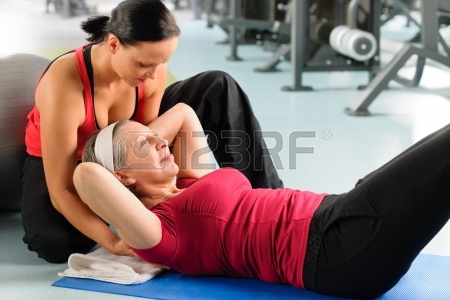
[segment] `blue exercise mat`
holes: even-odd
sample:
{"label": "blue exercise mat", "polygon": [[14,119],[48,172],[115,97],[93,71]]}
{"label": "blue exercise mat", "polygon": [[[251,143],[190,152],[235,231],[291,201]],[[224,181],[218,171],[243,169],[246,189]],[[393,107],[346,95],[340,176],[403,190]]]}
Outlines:
{"label": "blue exercise mat", "polygon": [[[168,271],[142,284],[136,285],[121,285],[86,279],[71,278],[65,277],[55,282],[53,286],[100,292],[154,299],[231,299],[235,300],[240,299],[342,299],[343,298],[328,297],[311,292],[297,289],[288,285],[271,284],[259,280],[222,277],[196,277],[186,276],[173,271]],[[417,257],[409,271],[394,288],[378,299],[384,300],[391,299],[434,299],[450,299],[450,257],[422,254]]]}

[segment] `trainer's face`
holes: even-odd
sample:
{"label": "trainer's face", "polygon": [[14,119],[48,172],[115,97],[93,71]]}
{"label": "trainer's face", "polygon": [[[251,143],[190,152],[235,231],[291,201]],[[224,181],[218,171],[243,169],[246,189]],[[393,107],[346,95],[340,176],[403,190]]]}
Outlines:
{"label": "trainer's face", "polygon": [[179,170],[178,166],[174,163],[174,158],[169,149],[167,140],[161,139],[156,132],[151,130],[146,126],[136,122],[129,122],[120,128],[119,135],[125,146],[126,166],[121,166],[121,170],[128,172],[131,177],[142,180],[145,179],[146,182],[150,181],[153,183],[160,183],[172,180],[177,174]]}
{"label": "trainer's face", "polygon": [[169,60],[177,48],[178,38],[174,37],[166,40],[154,42],[141,42],[132,46],[125,46],[113,38],[110,42],[110,49],[113,49],[112,63],[113,67],[119,76],[130,86],[134,87],[149,80],[156,80],[158,77],[158,70],[169,61]]}

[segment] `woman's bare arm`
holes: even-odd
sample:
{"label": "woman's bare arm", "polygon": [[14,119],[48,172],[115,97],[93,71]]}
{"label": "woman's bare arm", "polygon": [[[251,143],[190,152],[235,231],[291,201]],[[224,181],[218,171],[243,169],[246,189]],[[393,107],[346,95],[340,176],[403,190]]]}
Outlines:
{"label": "woman's bare arm", "polygon": [[161,138],[168,140],[169,144],[173,146],[173,153],[175,160],[180,170],[178,176],[180,178],[199,178],[209,173],[215,169],[215,164],[212,163],[210,152],[203,129],[197,116],[191,107],[183,103],[179,103],[162,115],[148,125],[150,129],[156,131]]}
{"label": "woman's bare arm", "polygon": [[115,227],[123,241],[130,246],[137,249],[147,249],[155,246],[161,241],[162,235],[161,223],[157,216],[145,207],[138,198],[134,195],[115,178],[109,171],[97,164],[89,162],[79,164],[75,170],[73,178],[74,184],[81,198],[90,208],[94,212],[107,222]]}
{"label": "woman's bare arm", "polygon": [[145,84],[145,98],[139,105],[143,106],[140,110],[143,114],[136,116],[135,120],[142,124],[147,124],[149,128],[159,133],[160,137],[168,140],[170,144],[174,146],[173,150],[176,162],[180,168],[179,177],[199,178],[215,169],[215,165],[211,160],[210,150],[206,141],[202,127],[195,112],[188,106],[182,103],[178,104],[161,116],[158,117],[158,113],[167,82],[167,68],[166,64],[162,64],[158,67],[156,79],[152,80],[148,80]]}
{"label": "woman's bare arm", "polygon": [[73,56],[69,55],[56,60],[42,79],[36,91],[36,103],[40,113],[41,141],[44,170],[52,204],[72,225],[84,234],[111,252],[124,255],[132,255],[132,253],[108,227],[105,223],[82,202],[75,189],[73,182],[73,174],[76,166],[77,134],[78,127],[84,122],[85,114],[83,96],[83,87],[79,76],[77,72]]}

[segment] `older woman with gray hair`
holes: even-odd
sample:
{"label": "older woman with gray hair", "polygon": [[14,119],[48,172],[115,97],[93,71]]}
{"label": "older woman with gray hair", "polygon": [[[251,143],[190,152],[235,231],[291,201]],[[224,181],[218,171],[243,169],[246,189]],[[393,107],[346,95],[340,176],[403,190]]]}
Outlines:
{"label": "older woman with gray hair", "polygon": [[[142,259],[150,263],[168,267],[187,275],[200,276],[227,276],[257,278],[268,282],[289,284],[323,294],[349,298],[376,298],[392,288],[408,270],[412,262],[422,249],[446,223],[450,216],[450,126],[445,127],[422,140],[368,176],[348,193],[334,195],[289,189],[253,189],[247,178],[234,169],[214,169],[208,154],[198,155],[208,146],[195,112],[186,105],[177,105],[153,123],[151,130],[139,123],[128,121],[112,124],[89,139],[83,156],[84,162],[77,166],[74,175],[74,184],[81,198],[96,214],[115,227],[122,240]],[[168,149],[173,143],[173,155]]]}

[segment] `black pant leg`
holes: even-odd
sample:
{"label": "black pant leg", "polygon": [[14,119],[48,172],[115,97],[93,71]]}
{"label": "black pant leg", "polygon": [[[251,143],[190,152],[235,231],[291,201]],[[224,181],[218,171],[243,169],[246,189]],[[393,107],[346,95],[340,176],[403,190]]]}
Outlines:
{"label": "black pant leg", "polygon": [[312,222],[321,222],[321,244],[317,261],[315,290],[320,293],[337,296],[355,298],[373,298],[379,296],[394,286],[408,270],[412,262],[421,251],[450,219],[450,127],[447,126],[437,133],[431,135],[418,145],[404,152],[395,160],[380,170],[349,192],[340,196]]}
{"label": "black pant leg", "polygon": [[210,147],[220,167],[232,167],[242,172],[249,180],[253,188],[281,188],[283,184],[279,177],[261,133],[260,125],[254,114],[247,96],[241,88],[231,76],[221,71],[208,71],[182,81],[173,84],[167,88],[163,97],[159,114],[162,114],[179,102],[187,103],[196,113],[210,141]]}
{"label": "black pant leg", "polygon": [[380,171],[387,166],[395,161],[400,157],[423,143],[427,141],[431,138],[443,131],[449,127],[450,127],[450,123],[442,128],[427,136],[415,143],[404,151],[379,168],[366,175],[364,178],[358,180],[356,184],[356,186],[363,182],[365,180],[366,180],[374,174]]}
{"label": "black pant leg", "polygon": [[45,179],[42,159],[36,157],[28,156],[24,164],[22,179],[23,196],[22,201],[22,222],[25,233],[23,240],[28,246],[29,251],[34,251],[42,258],[51,263],[61,263],[66,262],[71,253],[86,253],[94,247],[96,243],[81,233],[76,229],[55,209],[51,203],[49,194]]}

